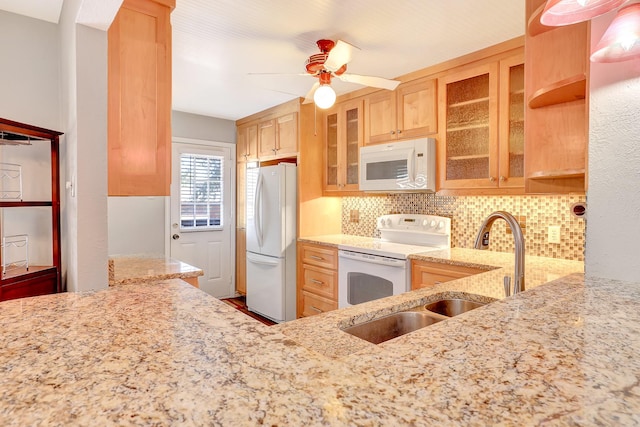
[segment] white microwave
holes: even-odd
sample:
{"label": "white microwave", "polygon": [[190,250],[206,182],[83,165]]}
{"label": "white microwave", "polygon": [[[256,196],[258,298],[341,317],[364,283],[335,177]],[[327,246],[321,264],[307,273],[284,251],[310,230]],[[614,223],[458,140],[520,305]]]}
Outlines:
{"label": "white microwave", "polygon": [[435,138],[422,138],[418,139],[368,146],[360,148],[360,169],[359,190],[369,192],[391,192],[406,191],[435,192]]}

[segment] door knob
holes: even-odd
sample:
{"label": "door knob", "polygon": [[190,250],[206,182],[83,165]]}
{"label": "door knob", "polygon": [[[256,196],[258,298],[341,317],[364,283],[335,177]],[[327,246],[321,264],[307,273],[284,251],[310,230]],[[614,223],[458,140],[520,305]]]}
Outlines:
{"label": "door knob", "polygon": [[180,237],[180,235],[178,234],[173,234],[172,237],[173,240],[178,240]]}

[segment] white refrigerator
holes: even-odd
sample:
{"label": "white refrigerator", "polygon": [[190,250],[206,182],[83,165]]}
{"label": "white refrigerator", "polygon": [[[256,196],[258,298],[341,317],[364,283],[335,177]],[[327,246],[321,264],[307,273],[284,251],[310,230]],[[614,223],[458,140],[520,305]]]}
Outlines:
{"label": "white refrigerator", "polygon": [[296,196],[297,191],[296,180],[296,165],[288,163],[282,163],[277,165],[247,169],[246,238],[247,253],[246,258],[246,300],[248,309],[277,322],[292,320],[296,318]]}

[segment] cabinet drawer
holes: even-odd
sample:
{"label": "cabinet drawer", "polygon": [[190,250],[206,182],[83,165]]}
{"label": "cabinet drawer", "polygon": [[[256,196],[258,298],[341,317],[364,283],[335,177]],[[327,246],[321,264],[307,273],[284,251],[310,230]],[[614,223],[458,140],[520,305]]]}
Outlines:
{"label": "cabinet drawer", "polygon": [[302,298],[303,302],[302,313],[302,317],[306,317],[337,309],[338,307],[337,301],[329,299],[304,291],[302,291]]}
{"label": "cabinet drawer", "polygon": [[305,290],[321,296],[335,300],[337,299],[337,272],[333,270],[330,270],[308,265],[303,265],[302,271],[303,273],[303,279],[302,288]]}
{"label": "cabinet drawer", "polygon": [[302,263],[330,269],[337,270],[338,263],[337,262],[337,250],[328,247],[304,244],[301,250],[301,261]]}
{"label": "cabinet drawer", "polygon": [[435,263],[428,263],[412,261],[412,270],[411,274],[412,278],[412,290],[428,287],[432,287],[438,284],[485,272],[486,270],[470,267],[446,265]]}

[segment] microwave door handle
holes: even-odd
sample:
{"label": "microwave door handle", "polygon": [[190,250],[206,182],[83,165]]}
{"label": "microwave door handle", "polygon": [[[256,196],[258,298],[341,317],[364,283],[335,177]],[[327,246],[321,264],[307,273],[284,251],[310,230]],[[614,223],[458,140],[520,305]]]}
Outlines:
{"label": "microwave door handle", "polygon": [[414,183],[416,179],[415,174],[415,149],[412,149],[410,153],[410,157],[408,174],[411,183]]}

